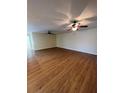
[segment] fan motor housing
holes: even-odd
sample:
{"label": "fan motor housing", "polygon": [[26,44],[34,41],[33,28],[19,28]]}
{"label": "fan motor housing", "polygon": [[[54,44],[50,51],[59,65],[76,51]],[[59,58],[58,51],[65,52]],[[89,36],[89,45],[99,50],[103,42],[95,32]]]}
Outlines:
{"label": "fan motor housing", "polygon": [[79,20],[73,20],[70,22],[75,23],[79,22],[77,21]]}

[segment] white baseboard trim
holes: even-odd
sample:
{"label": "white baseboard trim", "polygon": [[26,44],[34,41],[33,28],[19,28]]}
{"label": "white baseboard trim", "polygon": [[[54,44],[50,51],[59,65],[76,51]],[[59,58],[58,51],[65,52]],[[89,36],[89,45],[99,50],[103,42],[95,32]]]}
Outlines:
{"label": "white baseboard trim", "polygon": [[80,52],[89,54],[93,55],[97,55],[98,54],[88,52],[82,51],[80,51],[76,49],[74,49],[62,47],[56,46],[59,48],[67,49],[70,50]]}

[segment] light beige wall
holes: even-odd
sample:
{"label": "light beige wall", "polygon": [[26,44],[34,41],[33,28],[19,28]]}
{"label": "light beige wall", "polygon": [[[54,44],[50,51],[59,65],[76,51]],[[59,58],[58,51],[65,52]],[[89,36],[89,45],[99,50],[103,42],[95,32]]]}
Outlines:
{"label": "light beige wall", "polygon": [[79,51],[93,54],[97,54],[97,30],[98,29],[94,28],[92,29],[91,29],[83,31],[79,31],[67,33],[59,34],[55,37],[57,37],[57,47],[60,47],[68,49],[75,50]]}
{"label": "light beige wall", "polygon": [[44,49],[49,48],[56,47],[56,35],[51,35],[37,32],[33,32],[32,35],[32,41],[33,49],[36,50]]}

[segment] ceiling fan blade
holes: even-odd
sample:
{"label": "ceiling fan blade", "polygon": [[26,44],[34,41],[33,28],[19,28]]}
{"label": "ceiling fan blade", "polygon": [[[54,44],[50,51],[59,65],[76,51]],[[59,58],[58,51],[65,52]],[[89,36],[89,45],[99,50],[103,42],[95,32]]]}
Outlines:
{"label": "ceiling fan blade", "polygon": [[88,27],[88,25],[81,25],[83,26],[79,26],[82,28]]}

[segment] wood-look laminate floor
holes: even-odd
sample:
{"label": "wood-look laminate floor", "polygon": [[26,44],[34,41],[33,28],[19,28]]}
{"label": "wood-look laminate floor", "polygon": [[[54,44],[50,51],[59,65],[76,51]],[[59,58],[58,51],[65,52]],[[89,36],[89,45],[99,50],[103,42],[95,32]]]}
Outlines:
{"label": "wood-look laminate floor", "polygon": [[96,56],[78,52],[67,50],[59,48],[51,48],[53,49],[48,49],[35,52],[36,53],[32,56],[28,57],[28,72],[27,79],[28,93],[97,93],[97,71]]}

